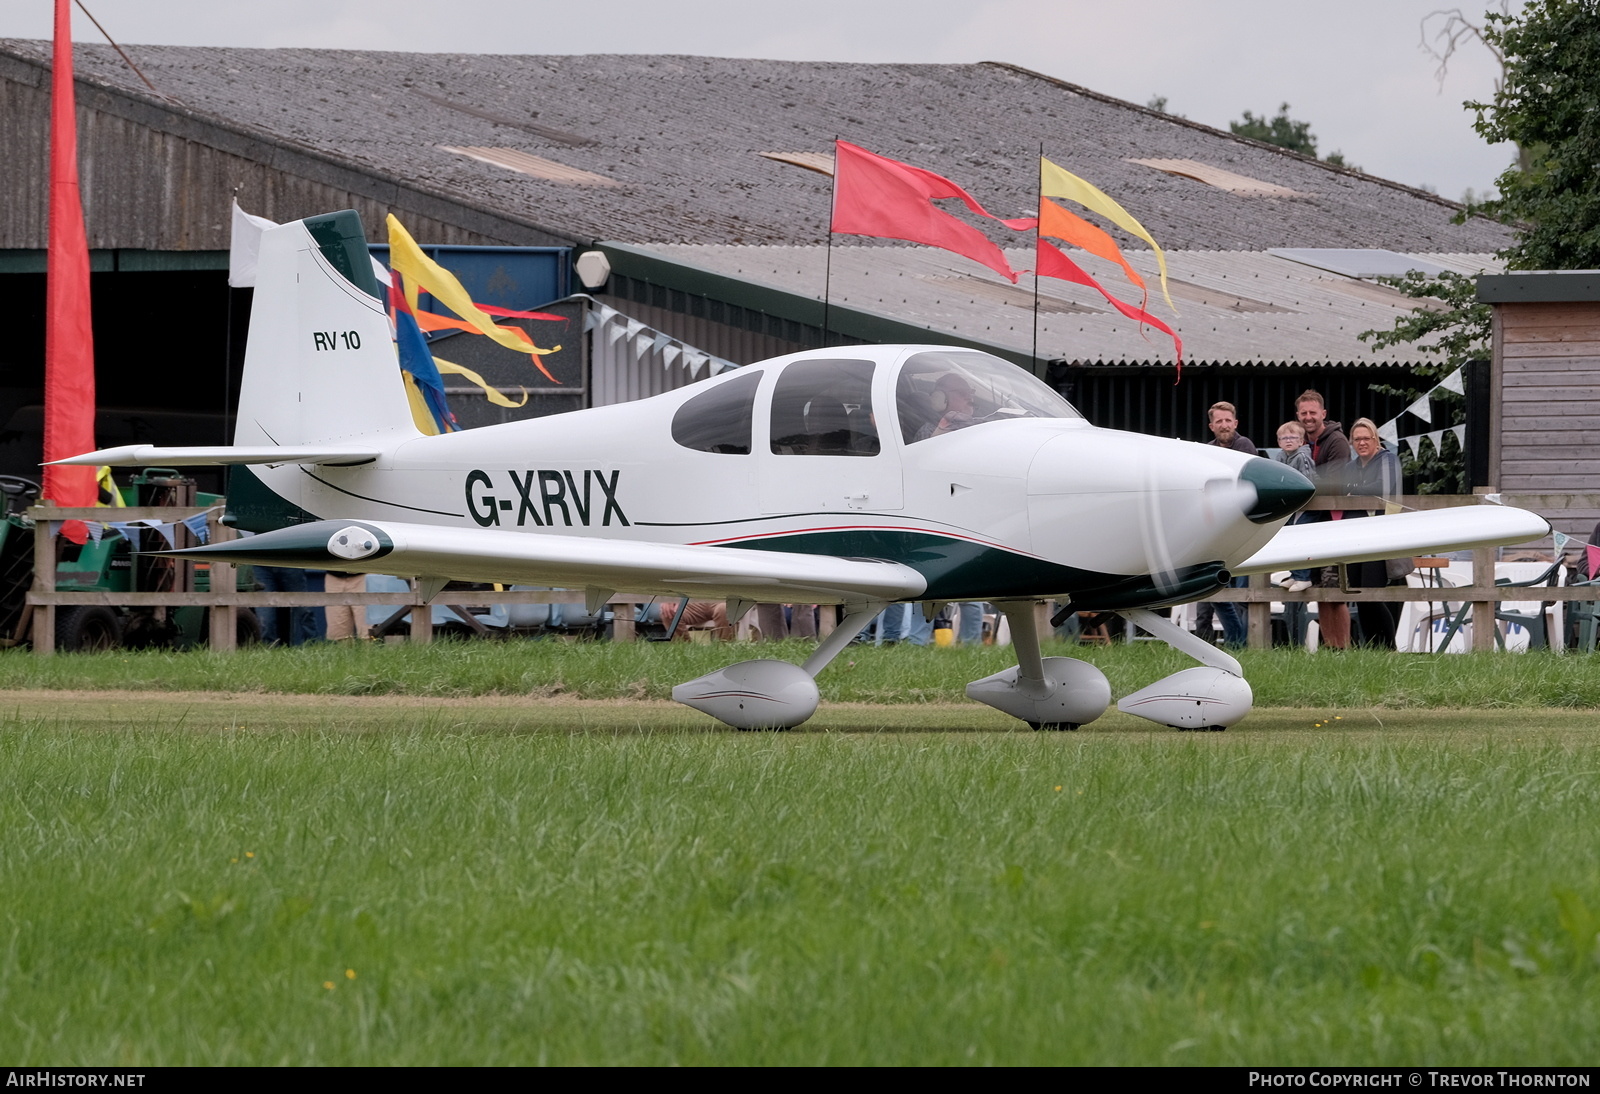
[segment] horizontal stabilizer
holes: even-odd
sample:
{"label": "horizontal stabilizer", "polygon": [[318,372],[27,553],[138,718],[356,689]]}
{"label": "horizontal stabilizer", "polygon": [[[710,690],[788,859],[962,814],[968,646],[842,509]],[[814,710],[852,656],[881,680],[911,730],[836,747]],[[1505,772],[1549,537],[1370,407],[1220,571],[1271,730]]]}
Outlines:
{"label": "horizontal stabilizer", "polygon": [[203,560],[270,566],[447,578],[466,581],[528,584],[564,588],[592,587],[707,599],[739,598],[757,602],[843,602],[916,599],[927,589],[923,575],[899,563],[785,552],[493,530],[456,528],[385,521],[352,520],[315,522],[167,554]]}
{"label": "horizontal stabilizer", "polygon": [[1282,528],[1262,550],[1232,570],[1239,575],[1404,557],[1436,552],[1474,549],[1529,542],[1550,535],[1550,527],[1543,517],[1525,510],[1488,504],[1455,508],[1401,513],[1378,517],[1293,525]]}
{"label": "horizontal stabilizer", "polygon": [[93,466],[196,466],[310,464],[341,466],[371,462],[381,454],[381,450],[370,445],[325,444],[300,446],[269,446],[162,447],[151,445],[130,445],[100,450],[53,462],[64,465]]}

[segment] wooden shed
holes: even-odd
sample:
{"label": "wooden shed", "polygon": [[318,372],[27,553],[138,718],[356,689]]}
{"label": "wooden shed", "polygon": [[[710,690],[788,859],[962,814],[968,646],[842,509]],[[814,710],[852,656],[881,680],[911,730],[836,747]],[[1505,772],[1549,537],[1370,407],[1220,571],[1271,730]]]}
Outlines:
{"label": "wooden shed", "polygon": [[1600,515],[1600,449],[1594,442],[1600,427],[1600,271],[1533,271],[1480,276],[1477,299],[1493,306],[1493,325],[1489,468],[1491,485],[1551,519],[1558,530],[1587,541]]}

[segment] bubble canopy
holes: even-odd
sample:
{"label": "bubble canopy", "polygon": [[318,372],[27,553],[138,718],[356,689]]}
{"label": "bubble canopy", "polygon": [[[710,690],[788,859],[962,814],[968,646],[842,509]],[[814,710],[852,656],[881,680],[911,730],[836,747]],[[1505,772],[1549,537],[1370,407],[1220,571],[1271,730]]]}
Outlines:
{"label": "bubble canopy", "polygon": [[1032,374],[995,356],[970,350],[940,350],[915,353],[901,365],[896,388],[897,412],[904,442],[910,444],[985,423],[1023,418],[1077,419],[1083,417],[1065,399]]}

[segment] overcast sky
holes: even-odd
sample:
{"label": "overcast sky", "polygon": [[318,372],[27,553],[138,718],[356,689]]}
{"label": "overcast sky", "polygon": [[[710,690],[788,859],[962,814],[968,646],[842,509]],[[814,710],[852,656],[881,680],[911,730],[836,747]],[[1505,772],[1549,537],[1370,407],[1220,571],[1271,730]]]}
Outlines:
{"label": "overcast sky", "polygon": [[[1245,110],[1271,115],[1286,100],[1294,118],[1310,121],[1322,155],[1335,150],[1370,173],[1434,189],[1449,198],[1490,187],[1511,156],[1508,146],[1487,147],[1476,135],[1462,100],[1490,98],[1498,65],[1482,46],[1472,42],[1454,59],[1441,93],[1433,62],[1421,49],[1419,26],[1440,0],[920,0],[810,0],[804,5],[756,0],[608,0],[603,3],[539,3],[526,0],[284,0],[249,4],[199,0],[84,0],[118,43],[516,53],[671,53],[798,60],[953,63],[993,60],[1010,62],[1142,104],[1162,94],[1173,112],[1223,128]],[[0,37],[49,38],[53,0],[2,0]],[[80,41],[104,41],[79,11],[73,33]],[[1464,8],[1477,20],[1487,0]]]}

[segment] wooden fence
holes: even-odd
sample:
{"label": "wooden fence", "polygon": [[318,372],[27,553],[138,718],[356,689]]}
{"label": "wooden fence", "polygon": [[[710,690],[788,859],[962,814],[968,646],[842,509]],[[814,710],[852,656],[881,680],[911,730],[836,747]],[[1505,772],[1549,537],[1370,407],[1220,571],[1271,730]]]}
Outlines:
{"label": "wooden fence", "polygon": [[[66,520],[179,521],[203,512],[212,514],[207,526],[214,541],[234,538],[235,531],[216,522],[217,509],[153,507],[115,509],[36,506],[27,511],[35,521],[35,582],[27,597],[35,653],[47,655],[54,653],[56,608],[76,605],[209,608],[209,643],[214,650],[235,649],[237,608],[322,607],[345,604],[428,607],[417,592],[236,592],[233,565],[210,563],[210,592],[57,592],[53,524]],[[1494,649],[1496,604],[1506,600],[1589,601],[1600,599],[1594,587],[1540,587],[1518,597],[1508,597],[1506,588],[1494,585],[1495,549],[1474,551],[1474,584],[1451,588],[1314,588],[1298,593],[1270,586],[1264,574],[1252,577],[1249,588],[1223,588],[1203,598],[1211,602],[1246,602],[1250,648],[1270,646],[1271,603],[1397,601],[1470,603],[1474,650]],[[454,609],[502,604],[583,604],[586,598],[582,591],[449,591],[436,600]],[[1563,509],[1600,509],[1600,495],[1586,494],[1503,495],[1503,503],[1531,509],[1548,517]],[[627,642],[635,639],[635,604],[655,599],[653,594],[618,592],[607,601],[614,611],[613,640]],[[1427,509],[1486,504],[1482,497],[1470,495],[1424,495],[1399,498],[1403,508]],[[1382,498],[1318,496],[1306,508],[1326,510],[1383,509]],[[430,642],[433,630],[431,610],[411,610],[410,634],[413,641]],[[833,630],[832,613],[822,612],[822,634]]]}

